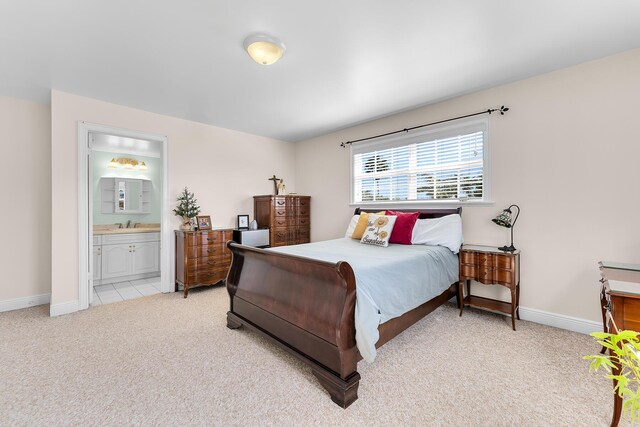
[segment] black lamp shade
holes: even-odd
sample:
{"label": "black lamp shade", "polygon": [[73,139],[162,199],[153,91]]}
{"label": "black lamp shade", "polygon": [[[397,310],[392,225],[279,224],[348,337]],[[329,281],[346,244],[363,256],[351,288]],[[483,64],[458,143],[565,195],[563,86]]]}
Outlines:
{"label": "black lamp shade", "polygon": [[503,210],[501,214],[500,214],[492,220],[494,223],[500,226],[507,228],[511,228],[512,226],[512,213],[510,209],[507,209]]}

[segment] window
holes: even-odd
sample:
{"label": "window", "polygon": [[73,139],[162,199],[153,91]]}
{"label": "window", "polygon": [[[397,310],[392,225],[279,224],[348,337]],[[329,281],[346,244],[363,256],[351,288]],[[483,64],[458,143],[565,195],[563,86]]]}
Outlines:
{"label": "window", "polygon": [[425,202],[430,203],[452,201],[487,201],[489,194],[488,175],[487,119],[475,119],[421,131],[407,133],[384,139],[351,145],[352,187],[351,203],[360,204],[387,202]]}

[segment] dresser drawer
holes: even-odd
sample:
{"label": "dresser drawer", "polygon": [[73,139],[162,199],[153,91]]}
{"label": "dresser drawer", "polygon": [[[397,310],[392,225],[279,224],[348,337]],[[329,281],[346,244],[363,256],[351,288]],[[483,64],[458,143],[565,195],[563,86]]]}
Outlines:
{"label": "dresser drawer", "polygon": [[273,200],[273,205],[276,209],[280,208],[284,208],[283,209],[288,205],[287,200],[287,198],[283,196],[280,197],[276,196]]}
{"label": "dresser drawer", "polygon": [[297,226],[302,227],[308,227],[310,223],[310,218],[307,216],[303,217],[298,217],[297,220]]}
{"label": "dresser drawer", "polygon": [[224,279],[225,279],[228,271],[228,266],[227,268],[223,268],[208,270],[200,270],[193,272],[189,272],[187,279],[190,283],[199,284],[212,284]]}
{"label": "dresser drawer", "polygon": [[298,208],[296,212],[297,214],[297,216],[304,216],[309,217],[310,215],[310,210],[308,206],[298,206]]}
{"label": "dresser drawer", "polygon": [[221,256],[225,255],[230,257],[230,252],[224,244],[220,243],[215,245],[191,246],[186,247],[187,259],[206,257]]}
{"label": "dresser drawer", "polygon": [[207,232],[191,233],[186,236],[186,246],[195,246],[217,244],[221,244],[224,240],[223,233],[215,231],[216,232]]}
{"label": "dresser drawer", "polygon": [[[289,226],[292,220],[292,219],[287,216],[282,216],[280,217],[275,217],[273,221],[273,226],[277,228],[278,227],[285,227]],[[294,223],[295,222],[295,218],[293,218]]]}
{"label": "dresser drawer", "polygon": [[310,206],[310,197],[298,197],[297,201],[299,206],[303,207],[307,207]]}
{"label": "dresser drawer", "polygon": [[290,229],[286,228],[274,228],[272,232],[273,241],[273,245],[279,245],[288,244],[288,243],[290,239]]}
{"label": "dresser drawer", "polygon": [[188,259],[186,265],[188,270],[200,270],[204,268],[208,268],[221,267],[230,265],[231,260],[231,256],[212,256],[208,257],[205,257]]}

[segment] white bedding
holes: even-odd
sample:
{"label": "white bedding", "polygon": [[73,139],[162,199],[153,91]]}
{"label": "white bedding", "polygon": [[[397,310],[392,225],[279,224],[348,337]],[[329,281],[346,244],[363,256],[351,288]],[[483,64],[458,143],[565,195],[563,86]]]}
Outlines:
{"label": "white bedding", "polygon": [[353,269],[356,279],[356,302],[355,313],[356,341],[359,352],[366,361],[371,362],[375,359],[376,352],[375,344],[379,339],[378,325],[407,312],[440,294],[458,279],[458,258],[447,248],[439,246],[389,244],[387,248],[361,244],[359,241],[348,238],[342,238],[300,245],[277,247],[268,250],[332,262],[347,261]]}

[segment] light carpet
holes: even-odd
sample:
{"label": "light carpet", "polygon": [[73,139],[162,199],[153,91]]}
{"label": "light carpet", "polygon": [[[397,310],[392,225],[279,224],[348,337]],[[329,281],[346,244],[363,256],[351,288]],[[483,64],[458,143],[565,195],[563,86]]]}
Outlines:
{"label": "light carpet", "polygon": [[0,314],[0,425],[308,425],[561,426],[608,426],[612,408],[612,384],[599,373],[591,374],[582,355],[598,353],[599,348],[591,337],[524,321],[517,322],[517,332],[512,331],[507,317],[470,309],[460,318],[454,305],[443,306],[382,347],[374,364],[360,363],[359,399],[346,410],[335,405],[304,364],[250,331],[227,329],[228,295],[223,287],[191,289],[187,300],[180,293],[163,294],[97,307],[75,314],[49,319],[48,305]]}

